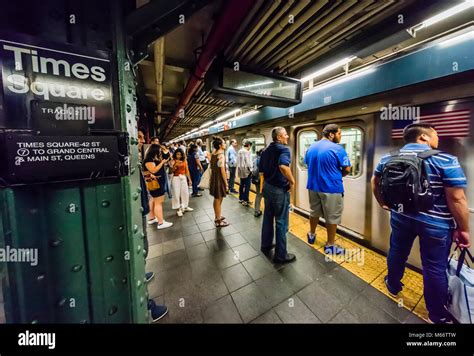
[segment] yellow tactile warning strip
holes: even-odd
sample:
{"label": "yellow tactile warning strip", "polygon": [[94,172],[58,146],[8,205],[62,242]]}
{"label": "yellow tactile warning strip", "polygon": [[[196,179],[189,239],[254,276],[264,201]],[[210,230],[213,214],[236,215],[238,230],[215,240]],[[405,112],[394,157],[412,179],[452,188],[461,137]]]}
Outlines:
{"label": "yellow tactile warning strip", "polygon": [[[343,256],[328,257],[390,298],[401,307],[406,308],[419,317],[428,322],[428,315],[423,296],[423,282],[422,275],[410,269],[406,268],[404,277],[402,280],[404,287],[396,299],[389,295],[384,283],[384,277],[387,273],[387,266],[386,257],[375,252],[349,239],[337,234],[336,239],[336,243],[345,248],[348,252]],[[324,254],[324,246],[326,239],[326,229],[319,224],[316,231],[318,238],[314,246],[307,243],[307,234],[309,230],[309,220],[299,215],[290,211],[289,231],[295,236],[306,243],[309,246]],[[255,199],[255,193],[250,192],[250,200],[253,205]],[[262,200],[262,211],[263,209],[263,198]],[[233,196],[238,197],[235,193]]]}

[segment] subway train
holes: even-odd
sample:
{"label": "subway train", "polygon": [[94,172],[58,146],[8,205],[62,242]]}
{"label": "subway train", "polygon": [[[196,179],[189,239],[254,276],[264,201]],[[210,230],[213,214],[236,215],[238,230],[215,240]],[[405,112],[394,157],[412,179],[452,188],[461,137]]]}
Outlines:
{"label": "subway train", "polygon": [[[437,127],[440,140],[439,149],[458,157],[468,180],[469,187],[474,176],[474,140],[468,131],[474,127],[474,82],[471,75],[463,76],[456,75],[456,81],[452,76],[383,93],[311,111],[296,114],[292,117],[281,117],[264,123],[217,133],[229,143],[231,139],[237,139],[240,145],[244,139],[252,140],[252,154],[270,143],[272,127],[284,126],[290,136],[289,145],[292,155],[292,171],[297,184],[291,194],[291,204],[296,212],[308,217],[309,201],[306,187],[307,177],[307,170],[303,163],[306,150],[315,141],[321,138],[323,126],[329,123],[339,124],[342,130],[342,139],[340,143],[346,149],[352,164],[351,174],[343,178],[345,191],[344,200],[344,210],[339,231],[343,235],[383,254],[388,252],[390,234],[389,213],[380,208],[372,194],[370,182],[374,169],[382,156],[403,145],[402,132],[402,118],[394,108],[411,108],[416,111],[418,120],[430,122]],[[421,269],[418,238],[417,238],[407,263],[416,269]],[[474,224],[474,189],[468,187],[466,194],[470,205],[470,226]],[[208,135],[206,138],[209,148],[212,135]]]}

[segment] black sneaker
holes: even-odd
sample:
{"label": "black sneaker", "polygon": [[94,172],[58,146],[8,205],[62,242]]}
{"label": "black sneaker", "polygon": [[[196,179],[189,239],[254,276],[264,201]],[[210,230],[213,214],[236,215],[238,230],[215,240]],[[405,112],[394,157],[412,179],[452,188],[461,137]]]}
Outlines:
{"label": "black sneaker", "polygon": [[254,214],[255,217],[260,217],[262,214],[262,212],[260,211],[256,211]]}
{"label": "black sneaker", "polygon": [[[384,282],[386,286],[388,292],[393,298],[397,298],[398,293],[403,289],[401,288],[398,290],[392,289],[388,284],[388,276],[385,276],[384,278]],[[404,284],[400,282],[403,287],[404,285]]]}
{"label": "black sneaker", "polygon": [[192,197],[200,197],[203,195],[199,193],[195,193],[197,194],[192,194]]}
{"label": "black sneaker", "polygon": [[273,262],[274,260],[274,263],[282,264],[285,263],[290,263],[295,261],[296,260],[296,256],[294,254],[288,253],[284,259],[281,259],[274,257]]}
{"label": "black sneaker", "polygon": [[233,190],[230,190],[230,193],[234,194],[238,194],[238,190],[237,192],[235,189],[231,189]]}
{"label": "black sneaker", "polygon": [[438,319],[433,318],[433,320],[430,316],[428,319],[431,323],[436,324],[454,324],[454,320],[451,318],[446,317]]}
{"label": "black sneaker", "polygon": [[153,273],[155,272],[146,272],[145,277],[146,283],[147,283],[152,279],[153,279],[155,274]]}
{"label": "black sneaker", "polygon": [[153,322],[156,322],[165,316],[168,312],[168,308],[164,305],[157,305],[154,301],[150,299],[148,302],[148,308],[151,314],[151,315]]}

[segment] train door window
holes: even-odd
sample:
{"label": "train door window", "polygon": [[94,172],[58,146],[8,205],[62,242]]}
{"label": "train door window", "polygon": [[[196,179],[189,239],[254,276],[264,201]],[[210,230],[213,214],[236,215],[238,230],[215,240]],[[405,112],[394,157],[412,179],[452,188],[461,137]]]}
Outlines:
{"label": "train door window", "polygon": [[265,139],[263,135],[262,136],[246,137],[245,140],[252,142],[251,151],[251,156],[254,157],[259,150],[265,148]]}
{"label": "train door window", "polygon": [[298,156],[298,162],[301,167],[305,169],[307,169],[307,167],[304,163],[305,154],[311,145],[312,144],[318,140],[318,135],[316,131],[312,130],[307,130],[299,132],[298,137],[298,146],[297,150]]}
{"label": "train door window", "polygon": [[356,127],[345,127],[341,128],[342,136],[340,144],[343,146],[347,153],[351,164],[351,170],[348,176],[352,177],[356,177],[361,174],[362,164],[362,141],[363,133],[361,129]]}

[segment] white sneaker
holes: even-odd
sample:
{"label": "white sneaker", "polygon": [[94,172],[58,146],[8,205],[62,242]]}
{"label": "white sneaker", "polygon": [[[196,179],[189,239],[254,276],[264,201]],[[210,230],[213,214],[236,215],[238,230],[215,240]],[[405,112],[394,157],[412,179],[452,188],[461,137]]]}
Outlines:
{"label": "white sneaker", "polygon": [[165,229],[170,227],[173,226],[173,223],[165,221],[161,224],[158,224],[157,227],[157,229]]}
{"label": "white sneaker", "polygon": [[158,222],[157,218],[155,218],[151,220],[148,220],[148,225],[151,225]]}
{"label": "white sneaker", "polygon": [[187,207],[182,210],[185,212],[189,212],[194,211],[194,209],[189,207]]}
{"label": "white sneaker", "polygon": [[184,216],[183,215],[183,211],[180,209],[177,210],[177,215],[180,217]]}

